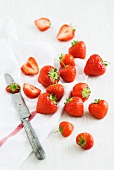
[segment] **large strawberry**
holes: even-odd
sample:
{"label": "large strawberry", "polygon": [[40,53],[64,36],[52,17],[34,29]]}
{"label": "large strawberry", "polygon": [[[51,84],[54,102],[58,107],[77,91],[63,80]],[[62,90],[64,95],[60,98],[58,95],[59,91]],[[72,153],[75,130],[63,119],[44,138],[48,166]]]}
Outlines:
{"label": "large strawberry", "polygon": [[55,97],[51,95],[46,92],[44,93],[42,93],[39,97],[37,103],[36,111],[39,113],[46,114],[52,114],[56,112],[57,110],[56,98]]}
{"label": "large strawberry", "polygon": [[106,61],[102,61],[104,60],[99,56],[100,55],[94,54],[92,55],[91,55],[89,59],[88,59],[84,68],[84,73],[87,75],[94,76],[98,76],[103,75],[106,71],[107,62]]}
{"label": "large strawberry", "polygon": [[73,98],[66,99],[65,105],[64,109],[66,112],[67,113],[70,115],[77,117],[81,117],[83,115],[84,111],[84,105],[82,99],[78,97],[71,97]]}
{"label": "large strawberry", "polygon": [[57,69],[52,66],[48,65],[47,65],[43,67],[42,67],[39,74],[38,79],[38,80],[42,85],[46,87],[52,84],[54,84],[58,82],[59,80],[59,76],[57,72]]}
{"label": "large strawberry", "polygon": [[108,107],[109,107],[107,102],[105,100],[95,99],[94,102],[89,105],[88,109],[91,114],[98,119],[101,119],[105,117],[108,111]]}
{"label": "large strawberry", "polygon": [[34,21],[34,22],[36,26],[40,31],[44,31],[48,29],[49,28],[50,28],[51,23],[49,19],[47,18],[40,18]]}
{"label": "large strawberry", "polygon": [[59,70],[59,74],[60,76],[63,80],[64,81],[69,83],[74,81],[76,76],[76,71],[75,67],[70,65],[66,65],[65,67],[61,67]]}
{"label": "large strawberry", "polygon": [[51,94],[56,97],[56,101],[60,101],[64,93],[64,89],[63,85],[59,84],[55,83],[57,84],[53,84],[47,87],[46,89],[47,93]]}
{"label": "large strawberry", "polygon": [[32,99],[38,97],[41,91],[40,89],[30,84],[26,83],[24,83],[23,86],[23,90],[25,95],[30,98]]}
{"label": "large strawberry", "polygon": [[38,65],[36,61],[33,57],[29,57],[27,61],[24,65],[22,65],[21,69],[24,74],[27,75],[34,75],[38,74],[39,70]]}
{"label": "large strawberry", "polygon": [[72,26],[65,24],[61,26],[57,35],[57,39],[60,41],[67,41],[73,39],[75,35],[75,30]]}
{"label": "large strawberry", "polygon": [[74,125],[71,123],[66,121],[62,121],[59,125],[59,131],[63,137],[67,137],[71,135],[74,129]]}
{"label": "large strawberry", "polygon": [[83,101],[83,102],[87,100],[89,97],[91,92],[89,87],[87,83],[80,82],[78,83],[74,86],[72,91],[71,92],[71,96],[75,96],[80,97]]}
{"label": "large strawberry", "polygon": [[94,144],[94,139],[92,135],[86,132],[82,133],[81,133],[77,135],[76,139],[76,143],[80,146],[85,150],[88,150],[92,148]]}
{"label": "large strawberry", "polygon": [[86,46],[84,42],[82,41],[74,41],[73,40],[72,45],[69,49],[68,52],[69,50],[69,54],[70,54],[75,58],[79,58],[84,59],[86,56]]}
{"label": "large strawberry", "polygon": [[61,54],[59,58],[61,67],[63,67],[67,65],[75,66],[75,64],[74,57],[70,54]]}

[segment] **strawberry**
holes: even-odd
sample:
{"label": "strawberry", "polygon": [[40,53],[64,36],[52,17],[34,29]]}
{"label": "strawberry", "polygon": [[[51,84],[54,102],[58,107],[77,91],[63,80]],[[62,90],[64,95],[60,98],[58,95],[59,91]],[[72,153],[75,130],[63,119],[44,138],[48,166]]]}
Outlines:
{"label": "strawberry", "polygon": [[34,75],[38,74],[39,70],[38,65],[36,61],[33,57],[29,57],[27,61],[24,65],[22,65],[21,69],[24,74],[27,75]]}
{"label": "strawberry", "polygon": [[80,82],[78,83],[74,86],[72,91],[71,92],[71,96],[76,96],[81,98],[83,102],[87,100],[89,97],[91,92],[89,87],[88,84]]}
{"label": "strawberry", "polygon": [[65,121],[64,121],[60,123],[59,126],[59,131],[63,137],[67,137],[71,135],[74,129],[74,125],[72,123]]}
{"label": "strawberry", "polygon": [[94,139],[91,134],[90,134],[86,132],[82,133],[81,133],[77,135],[76,139],[76,143],[80,146],[85,150],[88,150],[92,148],[94,144]]}
{"label": "strawberry", "polygon": [[79,117],[81,117],[83,115],[84,111],[84,107],[82,99],[78,97],[71,97],[73,98],[66,99],[64,110],[67,111],[65,112],[72,116]]}
{"label": "strawberry", "polygon": [[25,95],[30,98],[32,99],[38,97],[41,91],[40,89],[30,84],[26,83],[24,83],[23,86],[23,90]]}
{"label": "strawberry", "polygon": [[68,41],[74,38],[75,34],[75,30],[72,26],[65,24],[61,26],[59,30],[57,35],[57,39],[60,41]]}
{"label": "strawberry", "polygon": [[18,93],[20,90],[20,86],[19,85],[15,83],[12,83],[6,87],[6,91],[9,93]]}
{"label": "strawberry", "polygon": [[47,65],[43,67],[42,67],[39,74],[38,79],[39,83],[40,83],[44,86],[46,87],[52,84],[54,84],[58,82],[59,80],[59,76],[57,72],[57,69],[52,66],[48,65]]}
{"label": "strawberry", "polygon": [[86,46],[84,42],[82,41],[73,41],[71,44],[73,45],[69,48],[68,52],[69,50],[69,54],[70,54],[75,58],[79,58],[84,59],[86,56]]}
{"label": "strawberry", "polygon": [[62,66],[59,70],[59,74],[60,76],[64,81],[69,83],[74,81],[74,80],[76,76],[76,71],[75,67],[70,65],[67,65],[63,68]]}
{"label": "strawberry", "polygon": [[60,84],[53,84],[51,85],[46,88],[47,93],[51,94],[56,97],[56,101],[60,101],[64,93],[64,87]]}
{"label": "strawberry", "polygon": [[95,76],[99,76],[104,74],[106,70],[106,66],[108,65],[106,61],[102,61],[104,60],[99,56],[100,55],[95,54],[91,55],[89,59],[88,59],[84,68],[84,72],[86,75]]}
{"label": "strawberry", "polygon": [[36,111],[39,113],[46,114],[52,114],[56,112],[57,110],[56,98],[55,97],[51,95],[46,92],[44,93],[42,93],[39,97],[37,103]]}
{"label": "strawberry", "polygon": [[40,31],[44,31],[48,29],[49,28],[50,28],[51,23],[49,19],[47,18],[40,18],[34,21],[34,22],[36,26]]}
{"label": "strawberry", "polygon": [[91,114],[98,119],[101,119],[105,117],[108,111],[108,107],[109,107],[107,102],[105,100],[95,99],[94,102],[89,105],[88,109]]}
{"label": "strawberry", "polygon": [[74,57],[72,55],[68,54],[61,54],[59,58],[61,67],[63,67],[67,65],[75,66],[75,64]]}

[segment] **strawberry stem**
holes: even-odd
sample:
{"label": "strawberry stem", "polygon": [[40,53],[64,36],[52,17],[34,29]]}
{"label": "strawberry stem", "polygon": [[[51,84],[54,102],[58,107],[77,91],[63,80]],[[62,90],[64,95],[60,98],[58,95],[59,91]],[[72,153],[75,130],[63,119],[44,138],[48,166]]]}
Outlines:
{"label": "strawberry stem", "polygon": [[94,102],[94,104],[98,104],[100,100],[101,99],[95,99]]}
{"label": "strawberry stem", "polygon": [[59,78],[59,76],[57,72],[57,68],[52,69],[54,68],[50,69],[50,70],[49,74],[48,74],[52,81],[53,84],[55,81],[56,80],[60,79]]}
{"label": "strawberry stem", "polygon": [[80,137],[79,140],[78,144],[83,147],[84,147],[86,143],[86,139],[84,137]]}
{"label": "strawberry stem", "polygon": [[66,102],[63,103],[65,104],[70,103],[73,99],[73,97],[69,98],[70,99],[66,98]]}
{"label": "strawberry stem", "polygon": [[75,41],[75,39],[72,43],[71,41],[71,45],[74,46],[78,43],[78,40]]}
{"label": "strawberry stem", "polygon": [[53,101],[54,104],[57,104],[56,99],[56,97],[51,94],[50,93],[49,97],[51,101]]}
{"label": "strawberry stem", "polygon": [[19,85],[15,83],[11,83],[9,86],[9,88],[12,92],[16,92],[14,91],[19,89]]}
{"label": "strawberry stem", "polygon": [[85,87],[82,92],[82,97],[84,98],[88,98],[89,97],[91,92],[89,87]]}

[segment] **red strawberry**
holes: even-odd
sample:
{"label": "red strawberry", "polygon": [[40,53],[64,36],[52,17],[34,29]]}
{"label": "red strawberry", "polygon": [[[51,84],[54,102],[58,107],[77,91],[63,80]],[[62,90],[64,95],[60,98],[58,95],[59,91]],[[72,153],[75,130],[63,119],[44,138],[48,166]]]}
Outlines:
{"label": "red strawberry", "polygon": [[70,115],[77,117],[81,117],[83,115],[84,111],[84,107],[82,99],[78,97],[71,97],[73,98],[66,99],[66,101],[64,109],[66,112],[67,113]]}
{"label": "red strawberry", "polygon": [[24,83],[23,86],[23,90],[25,95],[30,98],[34,98],[38,97],[41,91],[40,89],[34,86],[27,83]]}
{"label": "red strawberry", "polygon": [[12,83],[6,87],[6,91],[9,93],[18,93],[20,90],[20,86],[19,85],[15,83]]}
{"label": "red strawberry", "polygon": [[60,76],[64,81],[69,83],[74,81],[74,80],[76,76],[76,70],[74,66],[68,65],[63,68],[62,66],[59,70],[59,74]]}
{"label": "red strawberry", "polygon": [[69,49],[69,54],[70,54],[75,58],[79,58],[84,59],[86,56],[86,46],[84,42],[82,41],[74,41],[73,40],[72,45]]}
{"label": "red strawberry", "polygon": [[75,96],[76,98],[76,96],[81,98],[83,101],[83,102],[87,100],[89,97],[91,92],[89,87],[88,84],[80,82],[76,84],[73,88],[72,93],[71,91],[71,96]]}
{"label": "red strawberry", "polygon": [[60,123],[59,126],[59,130],[63,137],[67,137],[70,136],[74,129],[74,125],[72,123],[65,121],[64,121]]}
{"label": "red strawberry", "polygon": [[89,59],[88,59],[84,68],[84,72],[86,75],[95,76],[99,76],[104,74],[106,70],[106,66],[108,65],[106,61],[102,61],[104,60],[99,56],[100,55],[95,54],[91,55]]}
{"label": "red strawberry", "polygon": [[60,101],[64,93],[64,87],[60,84],[53,84],[51,85],[46,88],[47,93],[51,94],[56,97],[56,101]]}
{"label": "red strawberry", "polygon": [[49,65],[45,65],[47,66],[42,67],[39,74],[38,80],[42,85],[46,87],[52,84],[54,84],[58,82],[59,80],[59,76],[57,72],[57,69],[52,66]]}
{"label": "red strawberry", "polygon": [[75,30],[72,26],[65,24],[61,26],[57,35],[57,39],[60,41],[67,41],[73,39],[75,34]]}
{"label": "red strawberry", "polygon": [[39,96],[37,104],[36,110],[38,113],[47,114],[52,114],[56,112],[57,110],[56,98],[55,97],[51,95],[46,92],[44,93],[43,93]]}
{"label": "red strawberry", "polygon": [[67,65],[75,66],[75,64],[74,57],[72,55],[68,54],[61,54],[59,58],[60,59],[60,63],[61,67],[65,67]]}
{"label": "red strawberry", "polygon": [[88,109],[91,114],[98,119],[101,119],[105,117],[108,111],[108,107],[109,107],[107,102],[105,100],[95,99],[94,102],[89,105]]}
{"label": "red strawberry", "polygon": [[86,133],[81,133],[77,135],[76,139],[76,143],[80,146],[85,150],[88,150],[92,148],[94,144],[94,140],[91,134],[84,132]]}
{"label": "red strawberry", "polygon": [[51,23],[49,19],[47,18],[40,18],[34,21],[34,22],[36,26],[40,31],[44,31],[48,29],[49,28],[50,28]]}
{"label": "red strawberry", "polygon": [[33,57],[29,57],[27,61],[24,65],[22,65],[21,69],[24,74],[29,75],[34,75],[38,74],[39,70],[38,65],[36,61]]}

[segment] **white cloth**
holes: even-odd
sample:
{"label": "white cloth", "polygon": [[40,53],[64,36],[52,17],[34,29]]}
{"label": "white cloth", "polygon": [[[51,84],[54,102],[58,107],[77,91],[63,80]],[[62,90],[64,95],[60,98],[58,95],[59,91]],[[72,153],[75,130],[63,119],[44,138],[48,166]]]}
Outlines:
{"label": "white cloth", "polygon": [[[13,103],[9,94],[5,90],[6,84],[4,78],[4,73],[9,73],[14,79],[17,83],[21,85],[21,90],[24,83],[29,83],[36,86],[40,88],[43,93],[46,89],[37,81],[38,75],[32,77],[26,76],[22,73],[20,68],[27,60],[32,55],[36,60],[38,62],[39,68],[47,64],[52,65],[58,67],[58,61],[55,62],[54,58],[58,59],[58,54],[55,49],[48,44],[43,42],[31,43],[18,40],[15,29],[14,23],[10,17],[4,17],[0,22],[0,141],[7,136],[16,129],[16,127],[20,124],[20,120],[18,114],[14,108]],[[62,99],[58,104],[58,109],[56,113],[52,115],[36,114],[31,121],[31,123],[41,143],[43,142],[57,124],[61,116],[64,104],[65,98],[69,97],[69,94],[72,88],[77,82],[82,81],[86,81],[87,77],[83,72],[83,68],[86,61],[80,59],[76,59],[76,65],[77,73],[76,80],[72,83],[63,83],[62,81],[58,82],[63,84],[65,89],[65,93]],[[10,137],[1,145],[0,150],[0,170],[12,170],[17,168],[29,155],[32,151],[32,149],[25,132],[24,127],[20,131],[11,137]],[[37,99],[30,99],[25,96],[22,90],[21,91],[26,103],[30,111],[31,112],[35,111],[36,107]]]}

